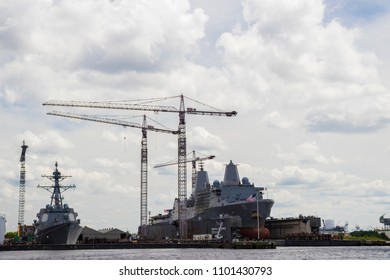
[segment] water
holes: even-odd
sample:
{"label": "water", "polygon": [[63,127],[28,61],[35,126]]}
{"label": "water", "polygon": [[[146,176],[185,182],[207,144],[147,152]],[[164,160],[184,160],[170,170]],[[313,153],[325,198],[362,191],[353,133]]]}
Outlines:
{"label": "water", "polygon": [[115,249],[93,250],[58,250],[36,251],[0,251],[0,260],[208,260],[206,259],[215,260],[390,260],[390,246],[359,246],[357,247],[279,247],[275,249],[263,249],[257,250],[251,249],[247,250],[229,249]]}

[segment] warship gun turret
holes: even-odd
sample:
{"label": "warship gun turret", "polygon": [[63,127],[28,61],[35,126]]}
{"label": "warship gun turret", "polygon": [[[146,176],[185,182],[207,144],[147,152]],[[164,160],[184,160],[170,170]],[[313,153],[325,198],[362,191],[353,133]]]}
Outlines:
{"label": "warship gun turret", "polygon": [[65,191],[71,188],[75,188],[75,185],[63,186],[59,183],[70,176],[63,176],[58,170],[58,165],[56,161],[53,175],[41,175],[54,182],[54,185],[48,186],[42,186],[38,185],[38,188],[43,188],[52,193],[51,198],[51,203],[44,208],[41,208],[37,216],[38,220],[34,220],[35,234],[36,241],[41,244],[75,244],[82,230],[79,219],[76,219],[78,215],[74,210],[75,209],[69,207],[68,204],[63,204],[63,198],[61,192],[61,190]]}

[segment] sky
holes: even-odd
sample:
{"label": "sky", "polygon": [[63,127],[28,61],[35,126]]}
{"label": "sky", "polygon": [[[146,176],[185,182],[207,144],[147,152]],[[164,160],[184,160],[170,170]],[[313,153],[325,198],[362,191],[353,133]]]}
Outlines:
{"label": "sky", "polygon": [[[178,114],[41,106],[47,100],[118,101],[172,97],[154,105],[167,105],[179,108],[179,95],[184,93],[186,107],[208,110],[238,111],[236,118],[186,115],[187,152],[194,150],[201,156],[215,155],[215,159],[203,162],[211,181],[223,179],[225,165],[231,160],[238,165],[240,176],[246,177],[257,186],[267,188],[267,197],[275,200],[271,215],[278,218],[314,215],[341,225],[348,223],[348,230],[380,228],[379,217],[383,214],[390,216],[390,102],[390,52],[390,2],[386,0],[234,0],[230,1],[184,0],[66,0],[0,0],[0,213],[7,217],[7,231],[16,231],[18,214],[20,157],[22,141],[27,143],[26,169],[25,224],[31,224],[40,208],[49,203],[50,194],[36,186],[50,183],[43,175],[51,175],[56,161],[62,174],[71,176],[63,184],[75,184],[77,189],[64,192],[64,201],[77,211],[82,225],[98,229],[110,227],[136,232],[140,221],[140,161],[141,133],[139,129],[70,119],[46,115],[53,110],[88,114],[125,116],[129,121],[141,123],[141,115],[146,114],[150,123],[155,121],[173,130],[178,126]],[[177,166],[154,168],[156,164],[177,159],[177,136],[148,131],[148,209],[153,216],[172,206],[177,193]],[[190,190],[191,169],[188,164],[188,194]]]}

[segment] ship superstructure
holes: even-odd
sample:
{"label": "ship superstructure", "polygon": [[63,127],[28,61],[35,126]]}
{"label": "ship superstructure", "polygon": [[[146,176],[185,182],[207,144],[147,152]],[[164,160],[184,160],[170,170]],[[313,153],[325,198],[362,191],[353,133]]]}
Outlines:
{"label": "ship superstructure", "polygon": [[38,188],[43,188],[50,192],[51,192],[51,202],[45,208],[41,208],[37,216],[38,220],[34,220],[35,234],[36,241],[41,244],[75,244],[82,230],[79,219],[77,219],[78,214],[71,208],[67,204],[63,204],[63,198],[61,192],[61,190],[65,191],[71,188],[75,188],[75,185],[63,186],[59,183],[70,176],[63,176],[58,170],[58,164],[55,162],[55,169],[52,175],[41,175],[52,181],[55,185],[47,186],[42,186],[38,185]]}

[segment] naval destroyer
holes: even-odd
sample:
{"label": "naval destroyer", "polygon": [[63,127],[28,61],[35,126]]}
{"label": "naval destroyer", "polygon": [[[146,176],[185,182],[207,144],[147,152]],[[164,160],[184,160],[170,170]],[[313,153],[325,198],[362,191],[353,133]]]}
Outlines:
{"label": "naval destroyer", "polygon": [[75,209],[69,207],[68,204],[63,204],[63,198],[61,193],[61,189],[65,191],[70,188],[75,188],[75,185],[63,186],[59,183],[70,176],[63,176],[58,170],[58,165],[56,162],[53,174],[49,176],[45,175],[41,177],[45,177],[54,182],[54,185],[48,186],[42,186],[38,185],[38,188],[43,188],[52,193],[51,198],[51,203],[44,208],[41,208],[37,216],[38,220],[34,220],[35,236],[36,241],[41,244],[75,244],[82,230],[79,219],[76,219],[78,215],[74,210]]}
{"label": "naval destroyer", "polygon": [[[274,203],[272,199],[264,198],[265,187],[257,187],[246,177],[240,178],[236,164],[231,161],[225,168],[225,172],[223,181],[216,180],[210,185],[207,171],[203,170],[203,164],[197,174],[196,182],[193,188],[192,193],[186,203],[186,213],[189,239],[201,236],[208,239],[215,239],[230,240],[241,238],[255,239],[265,237],[267,230],[264,226],[266,218],[270,216],[271,210]],[[176,198],[172,209],[165,210],[166,213],[157,215],[150,218],[150,224],[144,230],[148,238],[161,239],[169,239],[178,237],[178,201]]]}

